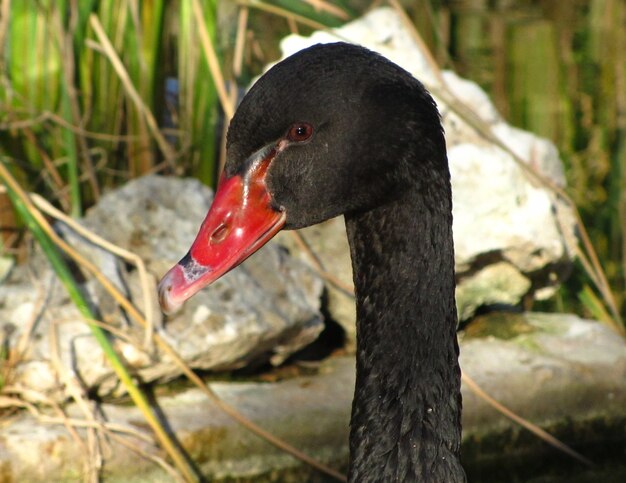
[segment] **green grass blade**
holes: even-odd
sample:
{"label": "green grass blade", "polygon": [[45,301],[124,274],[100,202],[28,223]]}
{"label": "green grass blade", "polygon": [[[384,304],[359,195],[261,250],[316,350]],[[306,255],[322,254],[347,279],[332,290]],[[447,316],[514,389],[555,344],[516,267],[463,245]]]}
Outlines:
{"label": "green grass blade", "polygon": [[[54,111],[59,101],[59,87],[61,80],[61,64],[58,44],[54,41],[54,33],[50,20],[52,13],[52,7],[28,2],[12,2],[10,6],[5,41],[0,47],[3,58],[3,67],[0,99],[3,115],[6,119],[17,120],[33,117],[44,111]],[[3,148],[17,153],[20,158],[27,160],[29,164],[37,169],[41,168],[41,158],[33,143],[22,136],[17,140],[6,137],[0,141]],[[42,131],[36,125],[30,129],[36,134]]]}
{"label": "green grass blade", "polygon": [[[75,135],[69,128],[62,128],[64,144],[67,160],[67,181],[69,186],[71,206],[71,216],[78,217],[82,214],[82,207],[80,186],[79,163]],[[67,83],[63,82],[61,88],[62,111],[63,117],[68,124],[73,124],[73,118]]]}
{"label": "green grass blade", "polygon": [[622,326],[612,318],[606,309],[603,303],[593,291],[589,285],[585,284],[582,290],[578,294],[579,301],[592,316],[595,319],[607,325],[613,329],[618,329],[618,333],[621,333],[619,329],[623,330]]}
{"label": "green grass blade", "polygon": [[[181,133],[186,137],[181,144],[190,146],[190,164],[194,175],[207,185],[214,186],[216,177],[217,143],[216,129],[218,114],[218,97],[214,81],[200,45],[198,28],[194,15],[191,0],[183,0],[180,5],[179,16],[178,61],[179,101],[179,120]],[[216,45],[217,31],[217,5],[215,0],[202,1],[203,20],[213,44]]]}

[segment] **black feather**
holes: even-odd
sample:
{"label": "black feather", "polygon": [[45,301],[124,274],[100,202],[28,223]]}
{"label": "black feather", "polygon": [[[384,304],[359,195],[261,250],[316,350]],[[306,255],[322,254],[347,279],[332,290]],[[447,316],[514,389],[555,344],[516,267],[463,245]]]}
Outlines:
{"label": "black feather", "polygon": [[304,227],[344,213],[351,250],[357,305],[357,375],[350,434],[350,481],[362,483],[387,481],[456,482],[466,481],[459,459],[461,428],[460,370],[458,365],[450,179],[443,134],[436,105],[424,87],[406,71],[378,55],[360,47],[339,43],[313,46],[274,66],[254,85],[241,104],[229,128],[226,173],[231,175],[242,169],[245,159],[252,153],[283,138],[293,122],[310,122],[315,134],[306,143],[289,145],[275,156],[268,172],[268,185],[275,204],[286,208],[288,228]]}

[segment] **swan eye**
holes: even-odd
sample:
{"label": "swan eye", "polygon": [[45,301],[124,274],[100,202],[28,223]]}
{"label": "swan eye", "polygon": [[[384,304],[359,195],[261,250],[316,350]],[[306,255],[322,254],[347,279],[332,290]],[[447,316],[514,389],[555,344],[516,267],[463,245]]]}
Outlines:
{"label": "swan eye", "polygon": [[302,142],[308,140],[311,136],[313,132],[313,128],[310,124],[306,123],[297,123],[292,126],[289,130],[286,137],[289,141],[296,142]]}

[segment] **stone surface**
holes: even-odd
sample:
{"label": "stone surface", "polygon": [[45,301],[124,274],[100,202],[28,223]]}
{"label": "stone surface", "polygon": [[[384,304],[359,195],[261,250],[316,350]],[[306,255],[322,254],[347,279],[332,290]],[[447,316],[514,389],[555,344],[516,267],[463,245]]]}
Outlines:
{"label": "stone surface", "polygon": [[[187,363],[197,369],[225,370],[268,361],[278,364],[291,354],[314,340],[324,327],[319,309],[323,285],[319,277],[302,263],[287,256],[285,250],[275,244],[270,244],[254,257],[190,300],[181,312],[165,320],[156,321],[161,334]],[[27,388],[45,392],[50,397],[63,398],[65,394],[54,365],[57,351],[63,368],[70,371],[74,366],[86,387],[98,387],[101,394],[116,389],[117,381],[89,329],[44,260],[36,254],[28,266],[16,268],[3,285],[0,295],[0,320],[14,329],[8,344],[14,345],[25,332],[32,330],[28,352],[16,369],[17,383]],[[181,257],[191,244],[211,202],[211,191],[196,181],[148,176],[131,182],[122,188],[106,195],[82,220],[83,224],[107,240],[140,255],[146,264],[150,279],[149,295],[153,313],[161,316],[155,295],[156,281]],[[85,281],[85,287],[102,320],[124,331],[135,343],[117,340],[117,346],[144,381],[164,381],[180,375],[180,371],[168,358],[157,351],[144,349],[142,331],[127,318],[99,284],[88,277]],[[116,257],[72,232],[67,226],[58,226],[65,237],[141,308],[143,304],[136,270]],[[51,327],[55,330],[57,346],[49,338]],[[38,325],[28,323],[38,318],[38,312],[44,313]],[[37,287],[43,296],[37,304]],[[33,278],[38,281],[33,292]]]}
{"label": "stone surface", "polygon": [[[461,337],[461,368],[488,393],[522,416],[550,431],[569,445],[596,447],[600,453],[606,450],[603,440],[610,437],[610,444],[621,448],[626,441],[623,428],[626,423],[626,347],[622,339],[605,326],[570,315],[529,314],[492,315],[475,322]],[[330,358],[320,366],[316,374],[272,383],[244,382],[210,384],[220,397],[265,428],[313,456],[340,468],[346,465],[348,425],[354,382],[354,359],[350,357]],[[197,389],[188,389],[176,395],[158,397],[158,403],[179,439],[209,481],[320,481],[305,475],[299,463],[230,420]],[[0,467],[6,481],[65,481],[80,473],[83,460],[81,449],[61,425],[42,425],[25,412],[5,426],[0,434]],[[464,463],[469,470],[480,465],[494,464],[507,469],[519,458],[520,471],[533,466],[543,466],[553,451],[547,451],[544,443],[496,411],[464,385],[463,446]],[[111,451],[105,462],[106,481],[171,481],[160,468],[111,441]],[[145,425],[136,408],[105,404],[101,407],[108,420],[145,433]],[[132,441],[147,453],[161,455],[152,445],[133,437]],[[569,459],[565,464],[577,473],[582,470]],[[70,415],[80,417],[77,407],[69,406]],[[41,454],[49,455],[42,462]]]}
{"label": "stone surface", "polygon": [[343,217],[337,217],[326,222],[299,230],[299,234],[310,250],[302,250],[293,232],[286,231],[280,232],[276,238],[276,242],[286,247],[293,256],[297,257],[305,263],[311,264],[311,256],[314,256],[324,270],[332,274],[342,283],[340,287],[333,283],[326,282],[326,294],[324,306],[335,321],[340,324],[346,334],[346,347],[350,352],[355,348],[356,334],[356,310],[353,289],[352,267]]}
{"label": "stone surface", "polygon": [[517,304],[521,297],[529,291],[531,283],[528,278],[524,277],[513,265],[505,261],[501,261],[487,265],[473,273],[471,283],[457,285],[456,292],[456,298],[459,315],[462,320],[470,317],[480,306],[509,306]]}
{"label": "stone surface", "polygon": [[[600,323],[582,319],[572,314],[527,313],[523,314],[493,314],[473,321],[460,339],[462,348],[460,359],[462,370],[493,397],[530,420],[549,426],[565,419],[626,417],[626,345],[623,339],[608,327]],[[489,433],[511,423],[503,417],[493,418],[493,409],[476,395],[467,390],[463,392],[465,405],[464,424],[480,437],[480,433]]]}

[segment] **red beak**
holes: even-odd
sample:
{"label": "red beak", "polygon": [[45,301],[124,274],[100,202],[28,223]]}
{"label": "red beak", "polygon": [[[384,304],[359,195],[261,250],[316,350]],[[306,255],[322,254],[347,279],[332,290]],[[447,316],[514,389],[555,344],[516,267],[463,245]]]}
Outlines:
{"label": "red beak", "polygon": [[271,206],[271,198],[266,185],[266,176],[268,167],[275,154],[275,149],[263,148],[248,160],[246,173],[221,179],[211,207],[189,251],[161,280],[158,287],[160,304],[163,311],[169,313],[176,311],[188,298],[238,265],[272,238],[285,225],[286,215],[284,211],[278,211]]}

